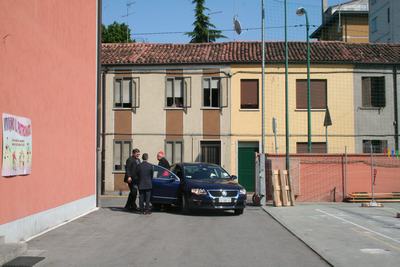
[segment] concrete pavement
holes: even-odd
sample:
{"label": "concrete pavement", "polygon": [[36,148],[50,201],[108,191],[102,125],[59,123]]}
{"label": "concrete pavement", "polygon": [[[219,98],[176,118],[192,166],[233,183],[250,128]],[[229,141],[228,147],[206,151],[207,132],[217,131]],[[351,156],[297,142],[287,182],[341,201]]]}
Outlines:
{"label": "concrete pavement", "polygon": [[46,258],[34,266],[172,266],[189,266],[193,267],[204,266],[250,266],[254,267],[261,266],[303,266],[307,267],[318,266],[329,266],[325,261],[270,217],[260,207],[248,207],[242,216],[234,216],[232,212],[226,212],[196,213],[192,215],[183,215],[174,210],[154,213],[150,215],[142,215],[125,212],[120,208],[103,208],[29,241],[29,250],[44,251],[40,256]]}
{"label": "concrete pavement", "polygon": [[360,204],[344,203],[330,203],[314,204],[298,204],[293,207],[275,207],[269,206],[263,207],[264,210],[326,260],[334,266],[398,266],[400,263],[400,219],[395,217],[400,210],[400,203],[386,203],[384,207],[380,208],[370,208],[360,207]]}

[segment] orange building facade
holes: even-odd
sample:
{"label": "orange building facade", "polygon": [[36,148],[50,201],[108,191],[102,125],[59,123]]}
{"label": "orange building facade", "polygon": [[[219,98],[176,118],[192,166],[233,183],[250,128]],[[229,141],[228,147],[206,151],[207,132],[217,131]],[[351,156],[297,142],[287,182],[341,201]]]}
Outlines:
{"label": "orange building facade", "polygon": [[[32,128],[32,169],[30,175],[0,176],[0,236],[4,236],[7,243],[24,240],[54,226],[90,211],[96,207],[96,179],[95,175],[96,165],[96,97],[97,75],[97,41],[98,10],[99,0],[81,0],[59,1],[46,0],[36,1],[21,1],[5,0],[0,2],[0,34],[1,38],[0,49],[0,113],[16,115],[30,119]],[[4,135],[0,130],[0,141]],[[2,149],[0,145],[0,155],[4,155]]]}

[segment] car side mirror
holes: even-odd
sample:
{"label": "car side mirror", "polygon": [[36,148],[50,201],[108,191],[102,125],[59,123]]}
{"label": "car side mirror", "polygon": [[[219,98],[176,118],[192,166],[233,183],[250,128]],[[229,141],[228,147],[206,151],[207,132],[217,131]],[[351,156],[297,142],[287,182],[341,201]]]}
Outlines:
{"label": "car side mirror", "polygon": [[231,179],[234,180],[238,180],[238,177],[235,175],[231,175]]}

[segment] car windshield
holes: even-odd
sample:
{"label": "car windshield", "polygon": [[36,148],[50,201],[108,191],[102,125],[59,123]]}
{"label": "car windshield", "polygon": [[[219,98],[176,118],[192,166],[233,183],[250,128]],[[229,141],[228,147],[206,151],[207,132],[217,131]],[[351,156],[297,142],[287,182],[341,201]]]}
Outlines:
{"label": "car windshield", "polygon": [[185,178],[188,179],[226,179],[230,178],[230,176],[225,170],[218,166],[213,165],[199,164],[195,164],[191,165],[185,165],[184,168]]}

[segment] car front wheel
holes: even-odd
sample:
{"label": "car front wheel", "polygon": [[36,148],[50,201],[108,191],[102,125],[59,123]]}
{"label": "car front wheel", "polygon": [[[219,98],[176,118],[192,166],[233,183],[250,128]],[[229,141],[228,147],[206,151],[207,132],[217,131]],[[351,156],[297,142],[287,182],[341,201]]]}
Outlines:
{"label": "car front wheel", "polygon": [[239,215],[243,214],[244,209],[235,209],[234,213],[235,215]]}
{"label": "car front wheel", "polygon": [[191,211],[190,210],[187,198],[185,195],[183,195],[181,201],[181,207],[182,213],[187,214]]}

